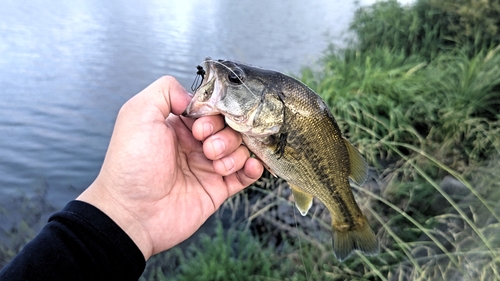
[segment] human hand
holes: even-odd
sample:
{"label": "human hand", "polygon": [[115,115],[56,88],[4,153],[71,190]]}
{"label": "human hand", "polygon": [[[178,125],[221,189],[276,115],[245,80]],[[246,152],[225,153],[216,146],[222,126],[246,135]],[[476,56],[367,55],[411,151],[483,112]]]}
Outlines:
{"label": "human hand", "polygon": [[77,199],[94,205],[113,219],[132,239],[142,252],[146,260],[153,255],[170,248],[191,236],[220,206],[226,199],[252,183],[260,177],[263,171],[263,167],[260,161],[251,157],[246,147],[241,144],[241,135],[228,127],[224,127],[223,116],[206,116],[196,120],[180,116],[187,106],[191,98],[182,86],[172,77],[162,77],[124,104],[119,113],[104,162],[98,177]]}

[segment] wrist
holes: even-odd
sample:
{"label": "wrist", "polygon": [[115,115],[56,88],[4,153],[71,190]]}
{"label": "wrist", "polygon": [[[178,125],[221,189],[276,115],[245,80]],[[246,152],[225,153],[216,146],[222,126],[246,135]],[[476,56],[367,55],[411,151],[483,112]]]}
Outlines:
{"label": "wrist", "polygon": [[100,210],[112,219],[132,240],[143,254],[146,261],[152,254],[153,248],[151,240],[146,229],[136,217],[130,212],[128,208],[109,194],[106,189],[98,186],[98,183],[94,182],[82,194],[75,199],[92,205]]}

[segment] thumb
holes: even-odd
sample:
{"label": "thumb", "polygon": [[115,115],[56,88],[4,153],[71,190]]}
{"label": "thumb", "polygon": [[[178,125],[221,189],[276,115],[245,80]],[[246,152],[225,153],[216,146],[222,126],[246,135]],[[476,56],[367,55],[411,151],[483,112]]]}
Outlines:
{"label": "thumb", "polygon": [[[179,116],[186,108],[192,97],[174,77],[170,76],[163,76],[154,82],[146,88],[129,100],[124,106],[128,107],[127,113],[132,115],[137,114],[141,115],[144,110],[153,106],[161,112],[164,121],[171,113]],[[139,116],[129,116],[130,117],[141,117]]]}

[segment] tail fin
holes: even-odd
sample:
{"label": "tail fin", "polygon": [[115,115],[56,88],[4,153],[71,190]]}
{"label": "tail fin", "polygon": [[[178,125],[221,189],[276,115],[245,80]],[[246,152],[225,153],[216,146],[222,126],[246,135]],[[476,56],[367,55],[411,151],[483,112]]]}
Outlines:
{"label": "tail fin", "polygon": [[340,231],[333,227],[333,243],[334,253],[336,257],[340,262],[346,259],[351,255],[354,250],[358,250],[362,252],[367,255],[374,255],[378,254],[379,250],[378,242],[375,235],[367,222],[357,228],[346,231]]}

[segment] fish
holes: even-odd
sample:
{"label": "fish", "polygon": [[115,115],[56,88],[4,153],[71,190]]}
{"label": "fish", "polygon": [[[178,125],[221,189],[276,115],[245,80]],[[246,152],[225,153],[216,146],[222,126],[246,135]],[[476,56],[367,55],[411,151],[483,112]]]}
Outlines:
{"label": "fish", "polygon": [[225,60],[214,60],[207,56],[202,72],[198,71],[202,76],[201,84],[194,91],[192,99],[183,114],[188,117],[197,118],[208,115],[222,114],[227,125],[241,134],[244,145],[261,161],[270,173],[285,180],[291,188],[295,204],[301,215],[305,216],[311,207],[314,197],[318,198],[330,212],[332,221],[333,252],[339,261],[346,260],[356,249],[367,255],[376,255],[379,251],[378,241],[365,216],[356,202],[350,186],[349,178],[361,186],[368,176],[366,162],[360,153],[343,135],[329,108],[319,95],[300,81],[283,73],[235,61]]}

